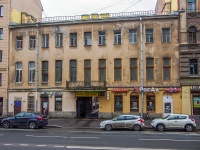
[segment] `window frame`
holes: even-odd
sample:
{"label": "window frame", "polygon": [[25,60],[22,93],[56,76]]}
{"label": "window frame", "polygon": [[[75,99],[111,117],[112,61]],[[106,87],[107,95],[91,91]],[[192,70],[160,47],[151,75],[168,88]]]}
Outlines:
{"label": "window frame", "polygon": [[[56,60],[55,65],[55,82],[57,83],[61,83],[62,81],[62,60]],[[59,65],[60,62],[60,67]]]}
{"label": "window frame", "polygon": [[[146,95],[146,111],[149,112],[156,112],[156,104],[155,95]],[[151,101],[153,103],[151,104],[153,105],[149,106]],[[154,97],[153,98],[153,99],[150,98]],[[152,107],[151,108],[151,106],[152,106]]]}
{"label": "window frame", "polygon": [[[138,74],[137,76],[138,70],[138,65],[137,58],[130,58],[130,81],[137,81],[138,79]],[[133,79],[133,72],[131,71],[136,70],[135,73],[135,79]],[[132,60],[134,60],[136,65],[132,65]]]}
{"label": "window frame", "polygon": [[[146,80],[149,81],[154,81],[154,58],[146,58]],[[148,76],[150,68],[152,71],[152,78],[153,79],[149,80],[149,76]],[[148,62],[148,60],[152,60],[152,65],[147,64]]]}
{"label": "window frame", "polygon": [[[90,59],[86,59],[85,61],[84,59],[84,79],[85,85],[86,87],[90,87],[91,85],[91,60]],[[88,75],[89,72],[89,77]]]}
{"label": "window frame", "polygon": [[99,59],[99,81],[101,81],[105,82],[106,80],[106,59]]}
{"label": "window frame", "polygon": [[70,46],[72,47],[76,47],[77,45],[77,33],[70,33]]}
{"label": "window frame", "polygon": [[0,73],[0,86],[2,86],[2,73]]}
{"label": "window frame", "polygon": [[[121,58],[118,58],[114,59],[114,81],[122,81],[122,59]],[[117,79],[118,73],[117,75],[117,71],[121,72],[119,74],[119,78],[121,79]],[[119,63],[121,64],[119,66],[117,65],[117,61],[121,61]]]}
{"label": "window frame", "polygon": [[[196,12],[197,11],[196,8],[197,10],[197,5],[196,0],[192,1],[194,2],[189,2],[188,0],[187,6],[188,4],[187,8],[188,6],[188,13]],[[193,7],[194,7],[194,8],[193,9]],[[190,10],[190,8],[191,8],[191,9]]]}
{"label": "window frame", "polygon": [[[163,58],[163,80],[166,81],[171,81],[171,58]],[[165,60],[168,60],[170,62],[168,64],[170,65],[165,65]],[[169,77],[166,76],[166,74],[168,71],[167,71],[169,69],[169,75],[168,73]],[[166,69],[167,69],[167,70],[166,70]]]}
{"label": "window frame", "polygon": [[49,48],[49,34],[42,34],[42,48]]}
{"label": "window frame", "polygon": [[[122,94],[116,94],[118,95],[114,95],[114,112],[123,112],[123,98]],[[116,103],[119,102],[119,104]]]}
{"label": "window frame", "polygon": [[21,50],[23,47],[23,36],[16,36],[16,48],[17,50]]}
{"label": "window frame", "polygon": [[188,31],[188,42],[191,44],[197,43],[197,31],[196,27],[192,26],[191,26]]}
{"label": "window frame", "polygon": [[106,32],[104,31],[98,31],[98,45],[106,45]]}
{"label": "window frame", "polygon": [[162,42],[165,43],[170,43],[171,41],[171,29],[169,28],[163,28],[162,31]]}
{"label": "window frame", "polygon": [[70,82],[76,82],[77,80],[77,60],[70,60],[70,67],[69,65],[70,69],[69,71],[71,72],[69,72],[70,76]]}
{"label": "window frame", "polygon": [[[198,76],[199,75],[199,70],[198,70],[198,67],[199,67],[199,59],[195,59],[195,58],[194,59],[189,59],[189,74],[190,76]],[[191,64],[193,67],[192,68],[193,68],[193,72],[197,72],[197,73],[193,73],[193,74],[191,73]],[[194,62],[191,62],[191,61],[198,61],[194,63]],[[195,66],[194,66],[195,65]],[[196,69],[195,68],[196,68]],[[195,69],[195,70],[194,69]],[[196,70],[196,71],[195,71]]]}
{"label": "window frame", "polygon": [[3,40],[3,28],[0,28],[0,40]]}
{"label": "window frame", "polygon": [[[62,96],[55,96],[55,111],[62,111],[62,101],[63,101]],[[61,100],[57,100],[57,99],[61,99]],[[59,104],[59,108],[58,105],[57,104]]]}
{"label": "window frame", "polygon": [[[153,29],[145,29],[146,43],[153,43],[154,41],[154,34]],[[148,33],[148,31],[149,31],[149,32]],[[150,32],[151,31],[153,32]]]}
{"label": "window frame", "polygon": [[3,6],[0,6],[0,17],[3,17]]}
{"label": "window frame", "polygon": [[[49,67],[49,62],[47,61],[42,61],[42,83],[48,83],[48,67],[49,69],[48,65]],[[46,63],[46,64],[45,65],[45,63]]]}
{"label": "window frame", "polygon": [[[16,71],[15,82],[18,83],[22,83],[22,62],[16,62]],[[21,67],[18,67],[18,65],[20,65],[21,63]]]}
{"label": "window frame", "polygon": [[2,62],[3,58],[3,52],[4,51],[0,50],[0,62]]}
{"label": "window frame", "polygon": [[84,46],[91,46],[92,44],[92,33],[90,32],[84,32]]}
{"label": "window frame", "polygon": [[[29,71],[28,76],[29,74],[28,79],[29,83],[34,83],[35,81],[35,62],[34,61],[30,61],[29,64]],[[30,65],[34,64],[34,66],[33,67]]]}
{"label": "window frame", "polygon": [[27,111],[32,112],[34,112],[35,108],[35,97],[33,96],[28,96],[27,105]]}
{"label": "window frame", "polygon": [[121,30],[114,30],[114,43],[112,44],[122,44],[122,39]]}
{"label": "window frame", "polygon": [[56,35],[55,42],[55,46],[56,48],[63,47],[63,33],[57,33]]}
{"label": "window frame", "polygon": [[[139,95],[132,95],[131,93],[130,98],[130,112],[139,112]],[[133,105],[134,102],[137,103],[137,108],[135,108],[135,105]],[[135,98],[136,98],[136,99],[135,100]]]}
{"label": "window frame", "polygon": [[129,29],[129,42],[130,44],[137,43],[138,43],[138,38],[137,29]]}
{"label": "window frame", "polygon": [[29,35],[29,49],[35,49],[36,47],[36,36],[35,35],[31,35],[30,37]]}

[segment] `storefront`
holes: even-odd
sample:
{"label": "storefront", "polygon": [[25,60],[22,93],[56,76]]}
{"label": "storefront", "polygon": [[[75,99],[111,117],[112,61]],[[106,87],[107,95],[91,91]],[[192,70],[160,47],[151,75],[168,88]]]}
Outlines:
{"label": "storefront", "polygon": [[192,100],[191,99],[192,105],[193,115],[200,115],[200,86],[191,86],[190,90],[191,92],[191,98]]}

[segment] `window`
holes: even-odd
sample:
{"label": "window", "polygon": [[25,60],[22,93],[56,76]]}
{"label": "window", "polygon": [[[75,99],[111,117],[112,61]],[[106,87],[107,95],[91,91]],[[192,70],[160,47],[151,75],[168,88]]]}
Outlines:
{"label": "window", "polygon": [[167,43],[171,41],[170,34],[170,29],[166,28],[165,28],[163,29],[162,30],[162,41],[163,43]]}
{"label": "window", "polygon": [[122,99],[122,95],[115,95],[114,98],[114,109],[115,113],[117,111],[122,111],[123,107]]}
{"label": "window", "polygon": [[70,33],[70,46],[77,46],[77,33]]}
{"label": "window", "polygon": [[99,81],[106,81],[106,60],[104,59],[100,59],[99,62]]}
{"label": "window", "polygon": [[29,39],[29,48],[31,49],[35,49],[36,45],[36,40],[35,36],[30,36]]}
{"label": "window", "polygon": [[57,33],[56,36],[56,47],[62,47],[63,45],[63,34],[61,33]]}
{"label": "window", "polygon": [[60,96],[56,96],[55,99],[55,111],[62,111],[62,97]]}
{"label": "window", "polygon": [[48,48],[49,46],[49,34],[43,34],[42,37],[42,48]]}
{"label": "window", "polygon": [[114,44],[121,44],[121,30],[115,30],[114,33]]}
{"label": "window", "polygon": [[147,111],[153,111],[154,113],[155,109],[155,96],[151,95],[147,95],[146,98],[147,98],[146,101],[147,105],[146,103],[147,109]]}
{"label": "window", "polygon": [[48,82],[48,61],[42,61],[42,82]]}
{"label": "window", "polygon": [[138,42],[137,35],[137,30],[135,29],[130,29],[129,32],[129,43],[137,43]]}
{"label": "window", "polygon": [[3,15],[3,6],[0,6],[0,17],[4,16]]}
{"label": "window", "polygon": [[130,98],[130,111],[133,112],[139,112],[139,99],[138,95],[131,95]]}
{"label": "window", "polygon": [[188,12],[196,12],[196,0],[188,0]]}
{"label": "window", "polygon": [[115,59],[114,62],[114,77],[115,81],[121,81],[121,71],[122,67],[121,63],[121,59]]}
{"label": "window", "polygon": [[29,83],[31,83],[35,82],[35,62],[29,62]]}
{"label": "window", "polygon": [[85,85],[86,87],[90,87],[91,81],[91,60],[85,60],[84,63],[84,73]]}
{"label": "window", "polygon": [[70,81],[73,82],[77,81],[77,61],[75,60],[70,60]]}
{"label": "window", "polygon": [[100,31],[98,32],[99,34],[99,45],[106,45],[106,32],[104,31]]}
{"label": "window", "polygon": [[21,83],[22,81],[22,62],[17,62],[16,65],[16,81],[17,83]]}
{"label": "window", "polygon": [[0,40],[4,39],[3,38],[3,28],[0,28]]}
{"label": "window", "polygon": [[28,105],[27,109],[28,107],[27,111],[34,112],[34,104],[35,106],[34,99],[35,99],[34,96],[28,96]]}
{"label": "window", "polygon": [[57,82],[61,82],[62,80],[62,61],[61,60],[57,60],[56,63],[56,70],[55,74],[56,72],[55,77],[55,81]]}
{"label": "window", "polygon": [[91,32],[85,32],[84,35],[85,42],[85,46],[89,46],[92,45],[92,41]]}
{"label": "window", "polygon": [[130,61],[130,80],[132,81],[136,81],[137,79],[137,59],[135,58],[131,58]]}
{"label": "window", "polygon": [[146,77],[148,81],[153,81],[154,75],[154,59],[152,58],[147,58],[146,61]]}
{"label": "window", "polygon": [[2,84],[2,73],[0,73],[0,87]]}
{"label": "window", "polygon": [[152,43],[153,41],[153,29],[146,29],[146,43]]}
{"label": "window", "polygon": [[189,63],[190,67],[190,75],[198,75],[198,59],[190,59],[189,61],[190,65]]}
{"label": "window", "polygon": [[3,53],[2,55],[2,50],[0,50],[0,62],[2,62],[2,57]]}
{"label": "window", "polygon": [[189,43],[197,43],[196,36],[197,31],[195,27],[190,27],[189,30]]}
{"label": "window", "polygon": [[16,36],[16,49],[22,49],[23,41],[23,37],[22,36],[18,36],[17,38]]}
{"label": "window", "polygon": [[171,78],[171,59],[169,58],[164,58],[163,61],[163,80],[165,80],[169,81]]}

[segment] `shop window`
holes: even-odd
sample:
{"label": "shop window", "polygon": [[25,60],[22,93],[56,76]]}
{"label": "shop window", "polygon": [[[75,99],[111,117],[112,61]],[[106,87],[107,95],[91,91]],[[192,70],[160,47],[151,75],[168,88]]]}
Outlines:
{"label": "shop window", "polygon": [[58,96],[59,97],[55,97],[55,111],[62,111],[62,97]]}
{"label": "shop window", "polygon": [[149,81],[153,81],[154,77],[154,59],[152,58],[147,58],[146,61],[146,79]]}
{"label": "shop window", "polygon": [[100,59],[99,62],[99,81],[106,81],[106,60],[104,59]]}
{"label": "shop window", "polygon": [[137,33],[137,29],[130,29],[129,32],[129,43],[137,43],[138,41]]}
{"label": "shop window", "polygon": [[27,111],[34,112],[34,108],[35,102],[34,104],[35,99],[34,96],[28,96],[28,105],[27,109],[28,107]]}
{"label": "shop window", "polygon": [[196,115],[200,115],[200,95],[193,95],[193,114]]}
{"label": "shop window", "polygon": [[75,60],[70,60],[70,80],[71,82],[75,82],[77,80],[77,76],[76,78],[77,74],[77,61]]}
{"label": "shop window", "polygon": [[137,81],[137,58],[131,58],[130,61],[130,80],[133,81]]}
{"label": "shop window", "polygon": [[122,68],[121,63],[121,59],[115,59],[114,62],[114,77],[115,81],[121,81],[122,80],[121,77],[121,72]]}
{"label": "shop window", "polygon": [[197,43],[196,37],[197,33],[197,31],[195,27],[190,27],[189,30],[189,43]]}
{"label": "shop window", "polygon": [[147,95],[146,98],[146,106],[147,108],[146,107],[147,112],[155,112],[155,96],[153,95]]}
{"label": "shop window", "polygon": [[130,111],[133,112],[139,112],[139,99],[138,95],[131,95],[130,98]]}
{"label": "shop window", "polygon": [[171,78],[171,59],[169,58],[164,58],[163,61],[163,80],[164,80],[167,81],[165,80],[169,81]]}
{"label": "shop window", "polygon": [[99,34],[99,45],[106,45],[106,32],[104,31],[100,31],[98,32]]}
{"label": "shop window", "polygon": [[122,111],[123,105],[122,99],[122,95],[115,95],[114,98],[114,110],[115,112],[120,111]]}

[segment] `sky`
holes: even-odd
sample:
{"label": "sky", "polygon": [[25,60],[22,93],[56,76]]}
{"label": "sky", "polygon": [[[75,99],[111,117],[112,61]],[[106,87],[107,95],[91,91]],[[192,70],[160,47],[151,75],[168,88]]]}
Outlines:
{"label": "sky", "polygon": [[127,12],[140,11],[144,11],[155,10],[155,7],[157,0],[41,0],[43,8],[43,17],[65,16],[71,16],[87,14],[98,13],[112,13]]}

